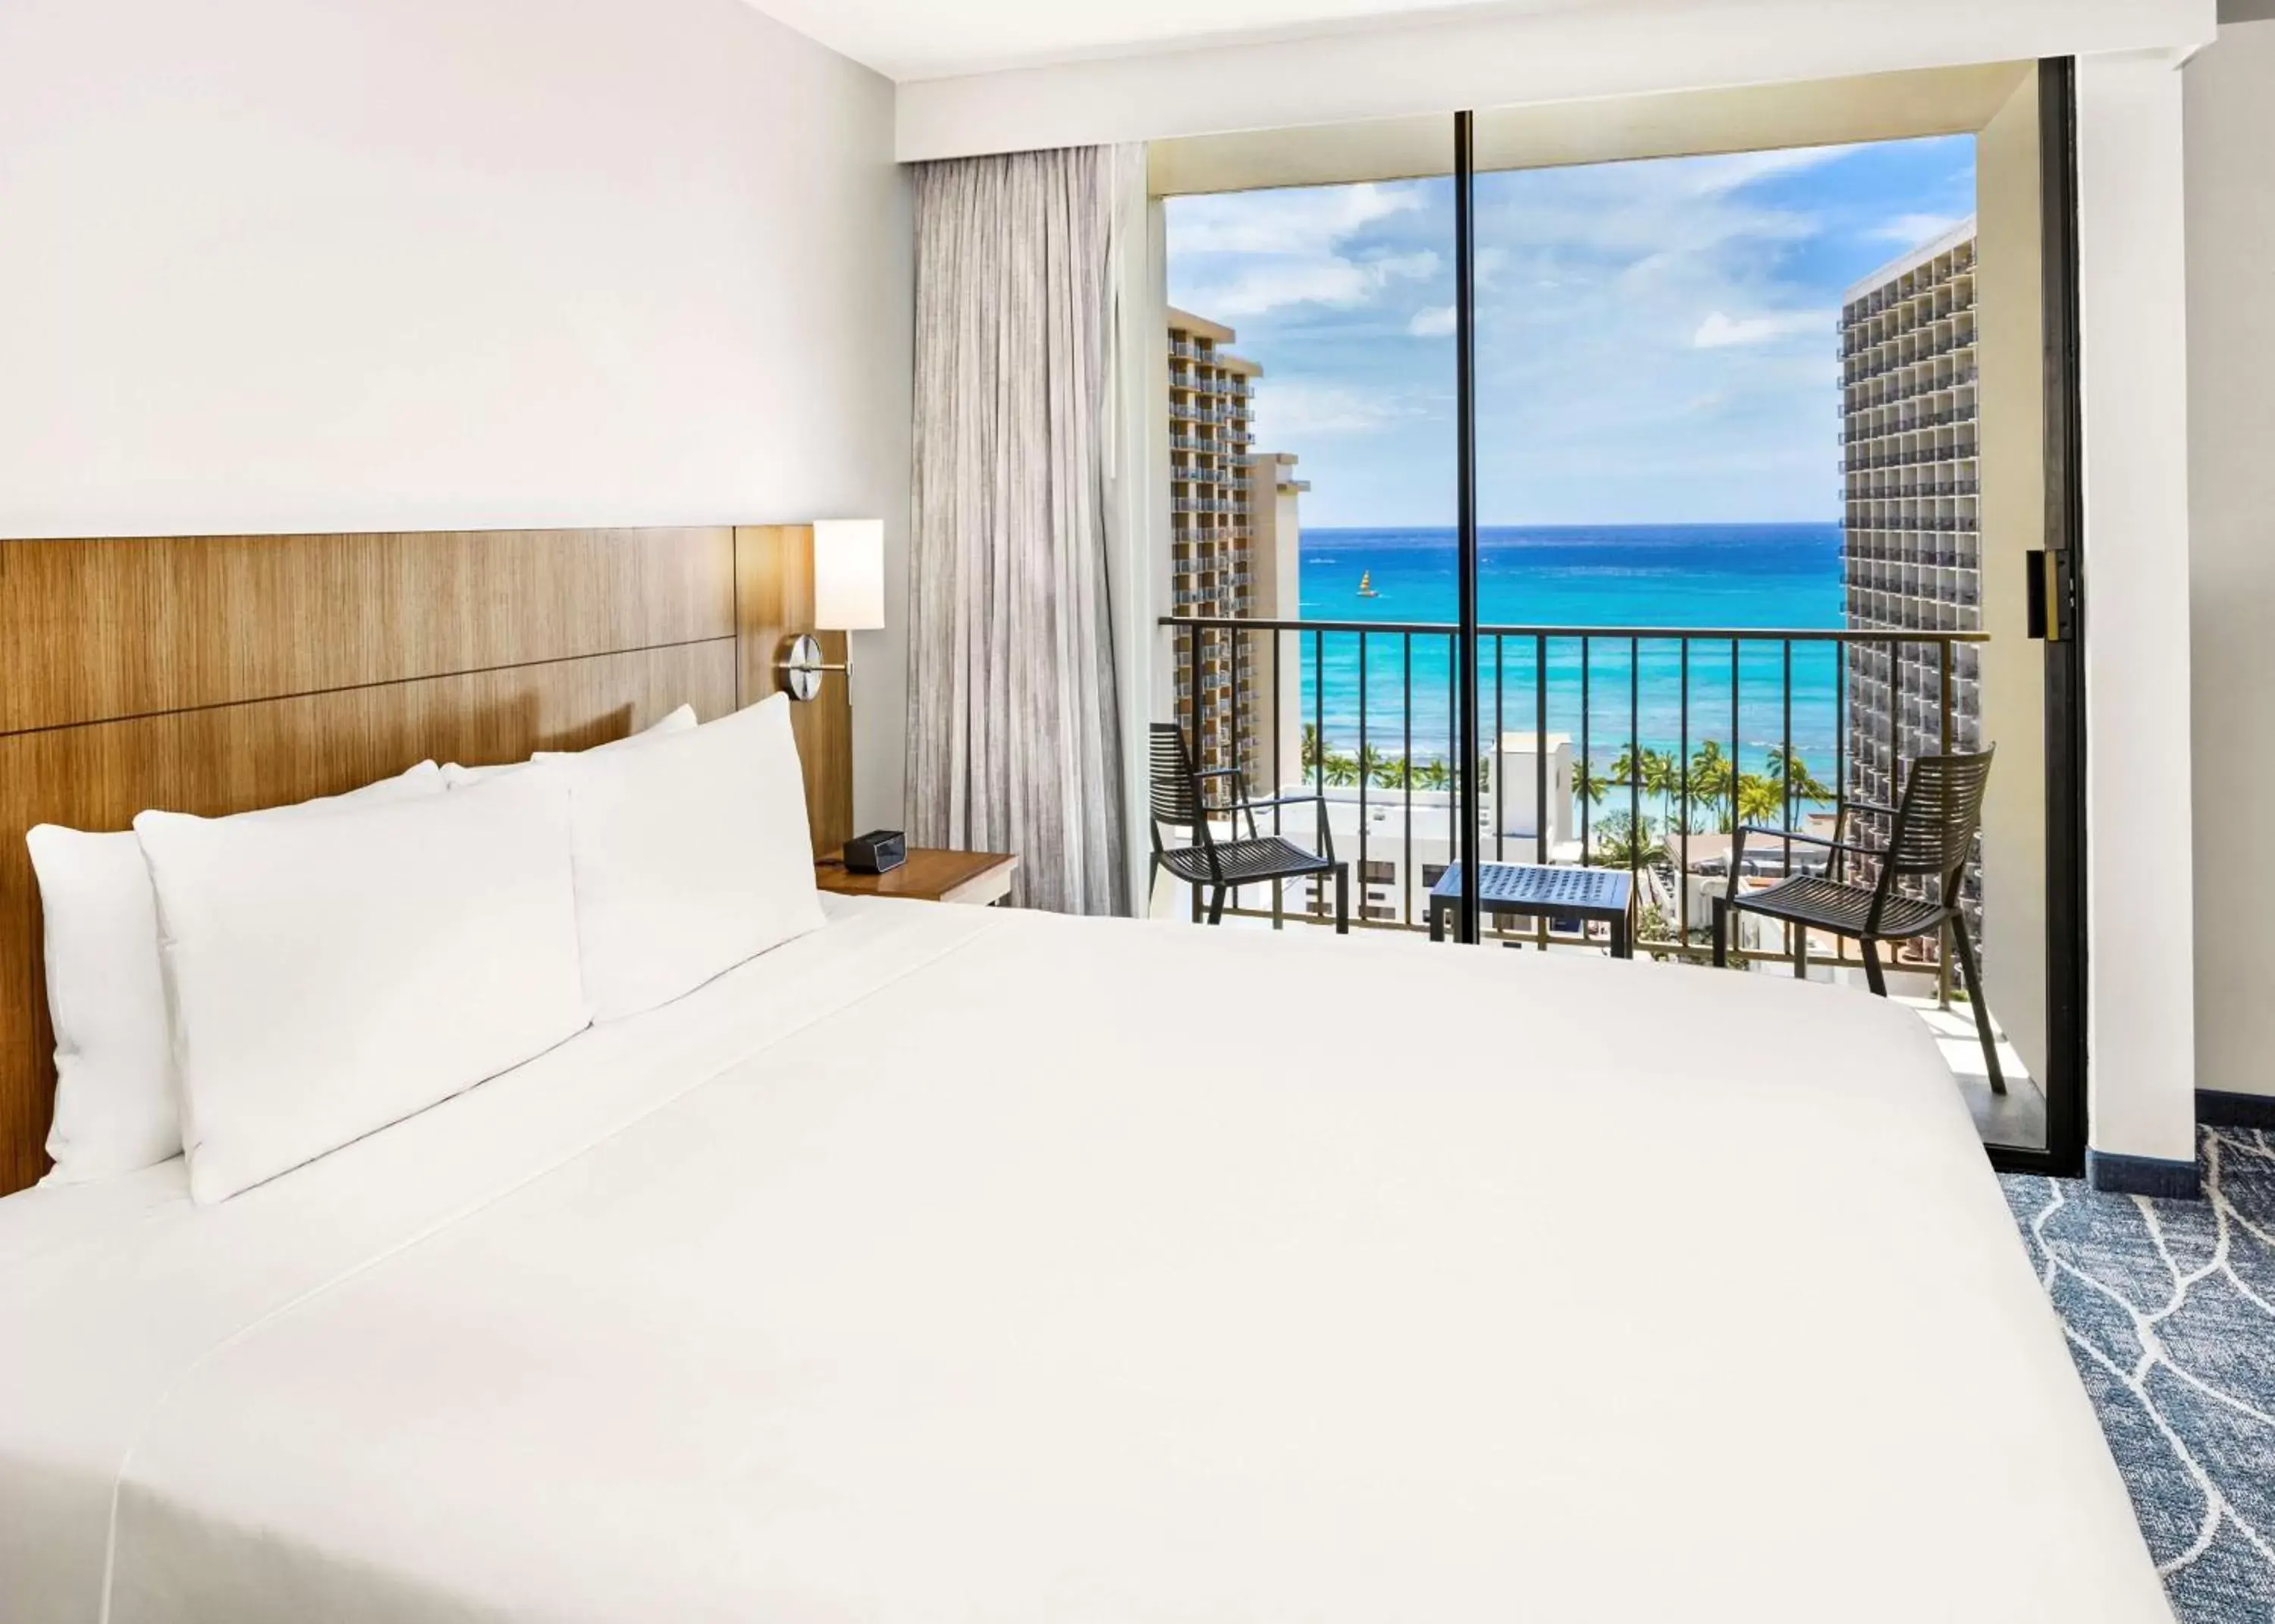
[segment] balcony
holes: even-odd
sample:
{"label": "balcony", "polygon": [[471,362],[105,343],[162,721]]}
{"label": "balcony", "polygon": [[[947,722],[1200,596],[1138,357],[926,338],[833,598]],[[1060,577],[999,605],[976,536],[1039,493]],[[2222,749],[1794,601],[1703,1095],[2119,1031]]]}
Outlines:
{"label": "balcony", "polygon": [[[1639,950],[1674,961],[1704,958],[1710,897],[1726,887],[1730,823],[1770,823],[1802,835],[1851,814],[1854,743],[1878,774],[1914,755],[1865,734],[1860,716],[1888,713],[1888,685],[1863,676],[1870,668],[1903,673],[1895,699],[1909,738],[1960,737],[1958,657],[1984,635],[1962,630],[1734,630],[1489,625],[1478,631],[1478,755],[1485,854],[1499,860],[1624,865],[1638,876]],[[1218,711],[1237,733],[1263,722],[1265,740],[1251,767],[1259,784],[1335,789],[1331,820],[1355,862],[1372,860],[1384,838],[1394,844],[1394,917],[1366,921],[1370,928],[1426,929],[1426,864],[1450,861],[1460,750],[1448,716],[1453,631],[1440,624],[1165,618],[1174,680],[1190,684],[1199,624],[1217,663],[1238,672]],[[1538,944],[1604,945],[1602,932],[1538,926],[1500,934]],[[1859,963],[1836,941],[1808,941],[1803,957],[1834,970]],[[1783,867],[1787,854],[1773,842],[1746,854],[1750,874]],[[1929,940],[1912,954],[1941,989],[1939,945]],[[1789,965],[1793,943],[1738,950]],[[1241,900],[1289,918],[1284,898]],[[1776,764],[1797,758],[1789,792]]]}
{"label": "balcony", "polygon": [[[1798,837],[1842,832],[1868,847],[1885,833],[1856,801],[1886,801],[1918,755],[1964,746],[1978,736],[1974,650],[1985,634],[1931,624],[1927,625],[1825,631],[1493,625],[1479,628],[1476,761],[1481,799],[1477,849],[1485,860],[1626,869],[1635,879],[1630,926],[1637,956],[1700,965],[1711,957],[1712,904],[1729,891],[1733,825],[1765,825]],[[1352,864],[1352,930],[1427,938],[1429,890],[1457,853],[1462,759],[1452,679],[1458,635],[1445,624],[1196,618],[1188,611],[1159,623],[1180,723],[1210,752],[1241,766],[1255,792],[1320,790],[1338,857]],[[1862,984],[1863,962],[1853,943],[1746,917],[1732,955],[1740,966]],[[1274,927],[1332,925],[1331,894],[1292,882],[1235,891],[1227,918]],[[1890,984],[1931,1015],[1949,1016],[1954,993],[1943,942],[1924,938],[1896,952]],[[1605,925],[1512,919],[1487,938],[1542,950],[1608,951]],[[1825,868],[1804,840],[1750,840],[1740,888]],[[1312,807],[1267,813],[1289,839],[1316,842]],[[1189,698],[1198,663],[1206,697],[1197,720]],[[1838,877],[1868,880],[1870,874],[1842,856]]]}

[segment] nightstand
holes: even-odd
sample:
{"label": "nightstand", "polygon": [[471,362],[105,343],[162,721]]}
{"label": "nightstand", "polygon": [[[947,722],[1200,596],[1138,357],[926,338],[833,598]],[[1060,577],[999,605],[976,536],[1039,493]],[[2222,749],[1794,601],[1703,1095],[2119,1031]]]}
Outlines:
{"label": "nightstand", "polygon": [[880,875],[847,872],[838,856],[816,860],[816,877],[819,888],[834,893],[986,906],[1007,897],[1019,860],[1015,855],[911,848],[903,865]]}

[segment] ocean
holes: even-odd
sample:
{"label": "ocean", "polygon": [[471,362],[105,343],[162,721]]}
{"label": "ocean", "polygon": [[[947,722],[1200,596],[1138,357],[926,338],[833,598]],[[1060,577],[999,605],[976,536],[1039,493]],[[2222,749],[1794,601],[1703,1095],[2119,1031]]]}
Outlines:
{"label": "ocean", "polygon": [[[1839,524],[1493,527],[1480,533],[1480,623],[1486,625],[1751,629],[1839,629],[1845,623]],[[1305,529],[1300,540],[1301,616],[1306,620],[1449,623],[1456,618],[1455,538],[1452,529]],[[1743,644],[1737,674],[1739,755],[1744,771],[1761,772],[1787,736],[1818,779],[1832,782],[1840,736],[1836,646],[1794,644],[1789,680],[1780,644]],[[1644,640],[1634,653],[1626,638],[1591,640],[1584,682],[1587,751],[1603,774],[1635,729],[1643,746],[1673,754],[1684,740],[1682,645],[1673,639]],[[1386,634],[1366,636],[1365,744],[1384,755],[1404,756],[1410,725],[1415,762],[1452,757],[1451,638]],[[1360,744],[1360,637],[1329,633],[1302,639],[1304,720],[1318,717],[1331,750],[1356,752]],[[1530,733],[1536,719],[1534,638],[1487,638],[1481,652],[1483,724]],[[1699,638],[1689,645],[1688,746],[1730,739],[1731,642]],[[1559,637],[1546,649],[1548,726],[1582,747],[1583,676],[1580,639]],[[1402,699],[1411,658],[1411,714]],[[1359,595],[1363,577],[1376,595]]]}

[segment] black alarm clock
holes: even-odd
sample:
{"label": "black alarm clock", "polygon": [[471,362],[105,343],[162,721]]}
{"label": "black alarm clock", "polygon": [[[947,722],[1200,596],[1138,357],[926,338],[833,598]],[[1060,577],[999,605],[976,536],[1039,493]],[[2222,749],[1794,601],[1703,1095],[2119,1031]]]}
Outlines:
{"label": "black alarm clock", "polygon": [[906,844],[903,832],[881,830],[850,838],[843,848],[843,860],[847,872],[861,873],[881,873],[903,865],[906,859]]}

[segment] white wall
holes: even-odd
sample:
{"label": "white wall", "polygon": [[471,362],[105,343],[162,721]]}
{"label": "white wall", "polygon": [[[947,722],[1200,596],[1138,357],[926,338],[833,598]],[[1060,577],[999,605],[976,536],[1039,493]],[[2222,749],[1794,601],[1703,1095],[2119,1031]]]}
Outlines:
{"label": "white wall", "polygon": [[891,162],[892,85],[730,0],[6,0],[0,29],[0,536],[780,521],[881,515],[893,554],[892,631],[862,636],[856,720],[857,820],[899,822],[912,272],[906,185]]}
{"label": "white wall", "polygon": [[2193,1161],[2195,1054],[2190,840],[2188,363],[2181,71],[2162,55],[2082,60],[2077,76],[2084,504],[2090,1142],[2102,1152]]}
{"label": "white wall", "polygon": [[1152,53],[903,84],[898,98],[898,153],[905,159],[1282,127],[1715,87],[1790,82],[1908,69],[2202,44],[2214,34],[2214,0],[1910,0],[1895,9],[1878,0],[1604,0],[1590,6],[1513,14],[1500,7],[1313,37]]}
{"label": "white wall", "polygon": [[2275,998],[2269,985],[2267,935],[2275,918],[2275,879],[2257,856],[2258,833],[2275,807],[2275,20],[2224,26],[2218,42],[2193,59],[2185,73],[2193,685],[2197,1085],[2208,1089],[2275,1095]]}

